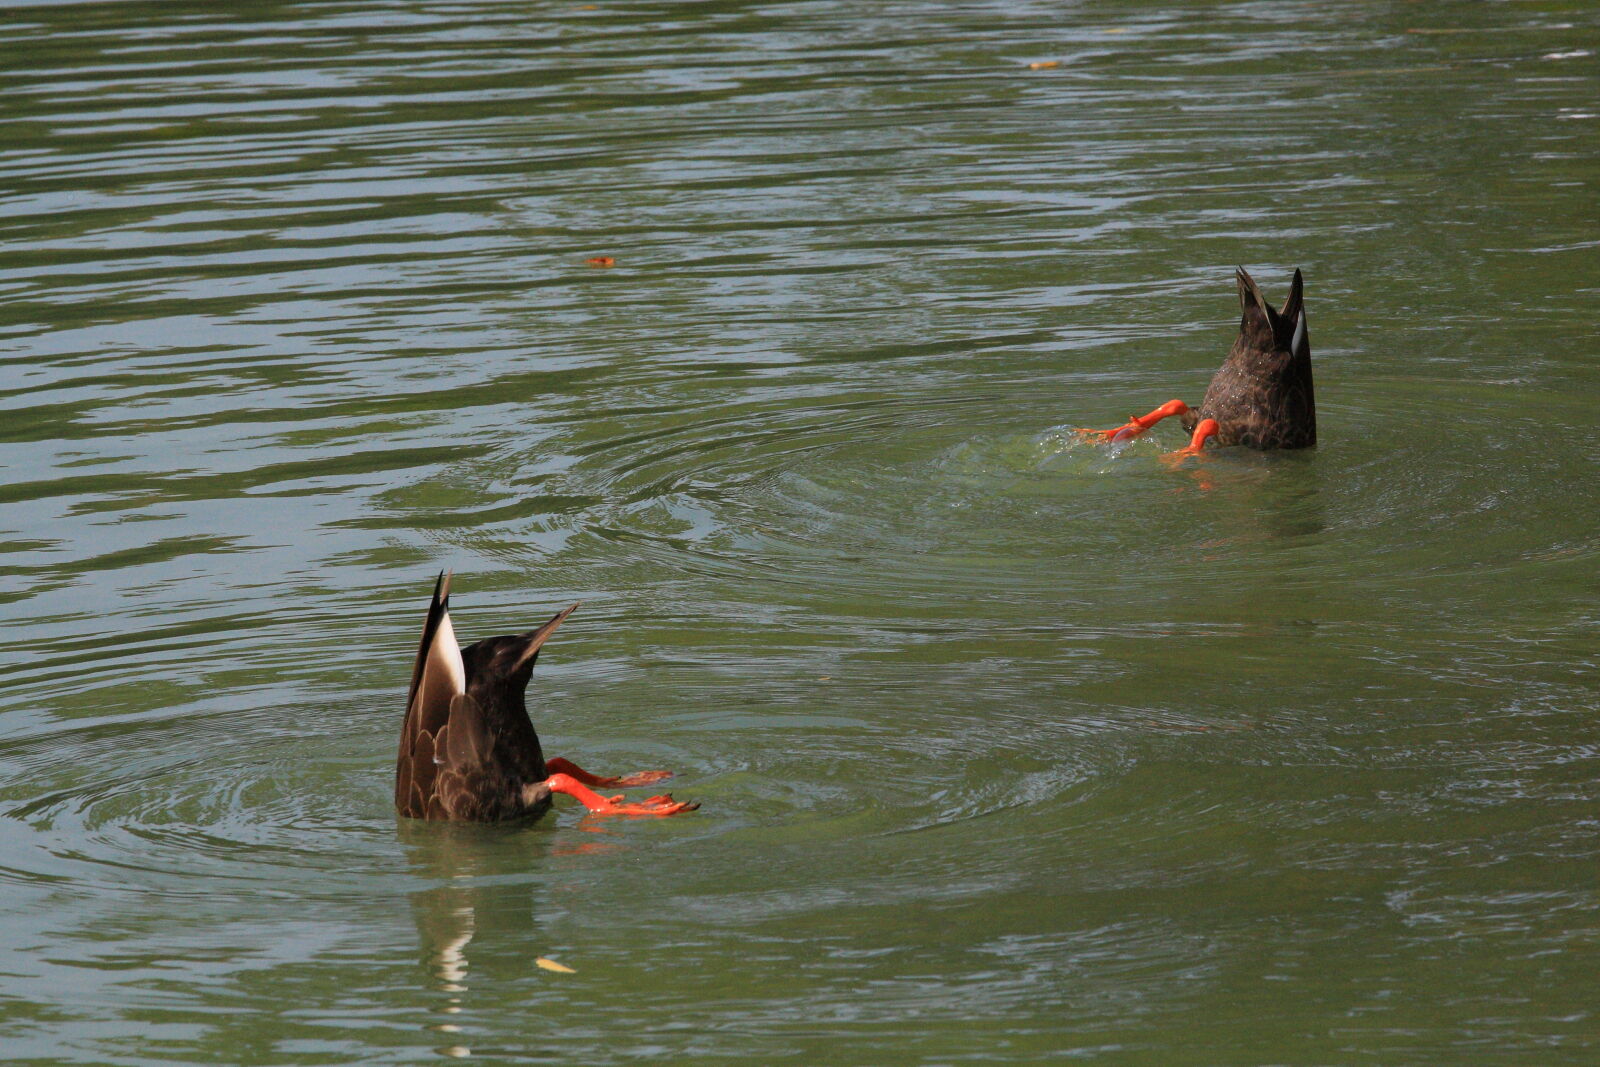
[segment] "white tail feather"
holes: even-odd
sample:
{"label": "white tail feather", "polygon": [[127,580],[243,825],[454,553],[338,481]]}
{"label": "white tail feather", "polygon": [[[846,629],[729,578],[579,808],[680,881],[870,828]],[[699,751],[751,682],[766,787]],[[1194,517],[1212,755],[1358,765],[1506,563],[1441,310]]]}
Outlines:
{"label": "white tail feather", "polygon": [[441,619],[428,650],[416,698],[420,708],[448,708],[452,698],[465,692],[465,665],[447,612]]}

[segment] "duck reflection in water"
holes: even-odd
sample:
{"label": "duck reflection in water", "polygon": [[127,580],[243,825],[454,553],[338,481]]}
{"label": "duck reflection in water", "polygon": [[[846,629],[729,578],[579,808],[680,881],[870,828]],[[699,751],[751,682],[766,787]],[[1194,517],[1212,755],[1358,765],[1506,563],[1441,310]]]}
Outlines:
{"label": "duck reflection in water", "polygon": [[[444,994],[444,1002],[435,1009],[446,1018],[425,1024],[426,1028],[458,1042],[463,1031],[462,1025],[455,1017],[461,1015],[468,982],[469,965],[466,950],[475,933],[476,919],[469,889],[439,888],[417,894],[414,899],[418,928],[437,989]],[[453,1058],[463,1058],[471,1054],[470,1047],[456,1042],[436,1050],[441,1054]]]}
{"label": "duck reflection in water", "polygon": [[546,760],[525,706],[525,691],[541,647],[577,605],[560,612],[542,626],[523,634],[490,638],[459,648],[448,611],[450,575],[445,571],[437,579],[414,669],[397,760],[395,804],[400,815],[417,819],[492,822],[540,816],[549,808],[554,793],[570,794],[596,815],[664,816],[694,809],[699,804],[677,802],[668,793],[628,804],[621,795],[603,797],[590,787],[625,787],[647,785],[672,776],[666,771],[645,771],[621,777],[597,776],[560,757]]}
{"label": "duck reflection in water", "polygon": [[1168,455],[1179,458],[1200,454],[1209,439],[1220,446],[1239,445],[1262,451],[1311,448],[1316,446],[1316,422],[1311,363],[1301,271],[1294,271],[1290,293],[1281,309],[1273,310],[1250,275],[1241,266],[1236,273],[1242,315],[1238,336],[1222,367],[1216,372],[1198,410],[1175,399],[1114,429],[1077,431],[1106,443],[1124,441],[1141,435],[1166,417],[1178,416],[1192,440],[1187,447]]}
{"label": "duck reflection in water", "polygon": [[564,835],[527,822],[488,824],[454,823],[433,826],[410,820],[401,822],[398,834],[415,878],[426,886],[410,893],[411,910],[419,943],[420,957],[428,977],[422,1027],[442,1040],[433,1050],[446,1058],[464,1059],[474,1055],[470,1042],[479,1015],[472,994],[474,955],[502,985],[508,976],[529,974],[529,957],[551,940],[546,927],[548,909],[541,904],[540,864],[529,864],[530,855],[554,856],[563,851],[557,843]]}

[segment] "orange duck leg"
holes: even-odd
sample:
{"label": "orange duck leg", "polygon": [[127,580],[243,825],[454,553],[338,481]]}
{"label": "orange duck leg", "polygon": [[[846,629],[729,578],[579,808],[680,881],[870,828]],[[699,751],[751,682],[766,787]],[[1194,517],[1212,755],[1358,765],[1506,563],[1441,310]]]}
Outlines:
{"label": "orange duck leg", "polygon": [[1184,448],[1165,454],[1164,459],[1179,461],[1190,456],[1197,456],[1201,454],[1208,439],[1217,436],[1219,432],[1219,425],[1216,420],[1207,418],[1200,421],[1196,426],[1189,445]]}

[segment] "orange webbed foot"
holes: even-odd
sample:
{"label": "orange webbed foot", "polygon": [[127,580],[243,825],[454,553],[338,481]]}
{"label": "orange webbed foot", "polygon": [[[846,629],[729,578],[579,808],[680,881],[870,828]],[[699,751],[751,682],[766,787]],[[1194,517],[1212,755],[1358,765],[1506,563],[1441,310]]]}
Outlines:
{"label": "orange webbed foot", "polygon": [[557,772],[551,775],[545,780],[552,792],[563,793],[580,801],[589,813],[599,815],[666,816],[697,809],[698,803],[676,801],[668,794],[659,795],[638,803],[627,803],[622,795],[607,797],[596,793],[577,778],[566,773]]}
{"label": "orange webbed foot", "polygon": [[1108,430],[1097,430],[1078,428],[1074,432],[1087,437],[1098,437],[1102,443],[1113,443],[1134,438],[1142,434],[1164,418],[1181,415],[1190,410],[1183,401],[1174,399],[1162,405],[1143,416],[1130,416],[1129,421],[1121,426]]}
{"label": "orange webbed foot", "polygon": [[673,772],[665,770],[653,770],[636,772],[621,776],[603,776],[592,774],[563,757],[556,757],[546,761],[546,768],[552,774],[565,774],[591,787],[634,787],[652,784],[673,777]]}
{"label": "orange webbed foot", "polygon": [[1087,438],[1099,438],[1099,443],[1108,444],[1130,439],[1144,433],[1146,428],[1138,423],[1136,419],[1130,418],[1129,422],[1115,428],[1106,430],[1099,430],[1087,428],[1074,428],[1072,432]]}
{"label": "orange webbed foot", "polygon": [[700,804],[696,802],[678,802],[669,794],[664,794],[636,803],[615,805],[612,810],[594,814],[613,814],[637,816],[666,816],[699,809]]}
{"label": "orange webbed foot", "polygon": [[635,787],[653,784],[673,777],[673,772],[666,770],[651,770],[635,772],[630,774],[609,779],[606,784],[621,787]]}

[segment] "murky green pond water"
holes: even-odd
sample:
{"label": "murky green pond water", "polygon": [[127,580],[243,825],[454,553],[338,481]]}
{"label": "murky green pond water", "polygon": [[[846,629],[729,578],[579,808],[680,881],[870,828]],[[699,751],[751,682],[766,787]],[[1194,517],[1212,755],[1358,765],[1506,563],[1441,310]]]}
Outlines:
{"label": "murky green pond water", "polygon": [[[458,3],[51,4],[0,8],[0,1042],[7,1063],[415,1064],[452,1056],[492,1062],[1031,1063],[1072,1056],[1142,1063],[1592,1063],[1600,1051],[1599,495],[1593,442],[1600,285],[1600,20],[1589,3]],[[457,628],[468,639],[519,629],[583,600],[536,671],[532,703],[548,749],[605,771],[667,765],[702,811],[666,821],[594,821],[568,805],[531,827],[397,825],[389,792],[402,699],[433,573],[455,568]],[[1305,269],[1323,446],[1312,455],[1215,454],[1179,470],[1157,462],[1177,428],[1108,453],[1066,433],[1201,393],[1234,336],[1238,262],[1280,299],[1293,267]]]}

